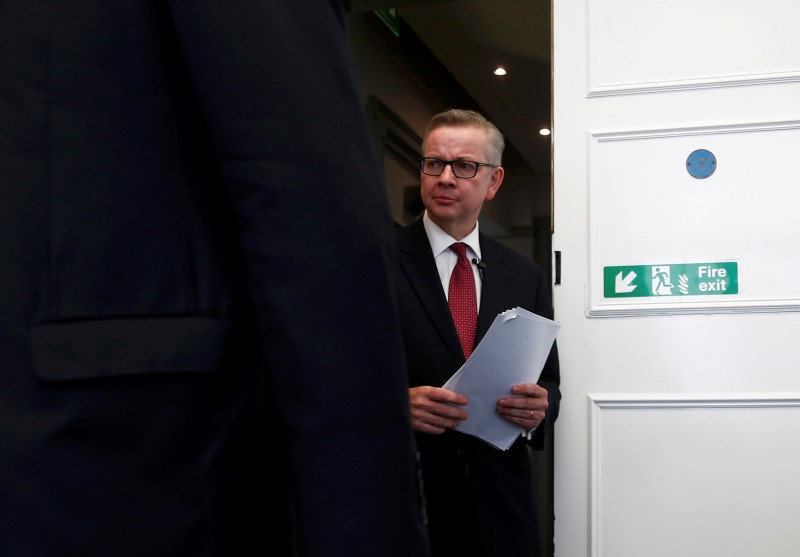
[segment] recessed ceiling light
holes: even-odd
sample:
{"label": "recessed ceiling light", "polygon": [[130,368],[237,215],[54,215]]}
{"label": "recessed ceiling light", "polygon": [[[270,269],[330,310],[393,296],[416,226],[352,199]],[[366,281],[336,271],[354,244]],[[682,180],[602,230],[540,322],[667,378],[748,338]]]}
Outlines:
{"label": "recessed ceiling light", "polygon": [[551,131],[549,128],[544,127],[539,130],[539,134],[543,136],[547,136],[550,135]]}
{"label": "recessed ceiling light", "polygon": [[507,73],[506,69],[501,66],[500,66],[495,69],[493,73],[498,76],[503,76],[507,74]]}

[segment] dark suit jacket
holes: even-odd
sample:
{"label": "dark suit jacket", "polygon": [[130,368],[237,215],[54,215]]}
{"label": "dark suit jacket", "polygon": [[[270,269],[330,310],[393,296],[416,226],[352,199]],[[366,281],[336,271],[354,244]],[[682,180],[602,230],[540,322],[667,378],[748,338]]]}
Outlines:
{"label": "dark suit jacket", "polygon": [[395,242],[385,192],[355,83],[339,0],[190,0],[117,0],[87,1],[9,0],[0,3],[0,545],[16,557],[321,555],[406,556],[424,553],[401,342],[391,281]]}
{"label": "dark suit jacket", "polygon": [[[434,551],[443,538],[455,539],[466,534],[463,511],[472,508],[477,513],[480,533],[489,555],[533,556],[539,554],[538,531],[529,456],[525,440],[521,438],[507,451],[500,451],[478,439],[450,429],[442,435],[417,434]],[[411,386],[431,385],[440,387],[465,361],[421,218],[412,225],[398,230],[400,260],[397,280],[408,368]],[[552,319],[552,307],[547,278],[541,268],[511,249],[481,234],[480,243],[484,264],[477,338],[479,343],[499,313],[518,306]],[[549,406],[545,420],[536,430],[530,442],[533,447],[542,448],[545,436],[552,427],[558,413],[560,397],[560,379],[557,349],[554,344],[538,383],[548,390]]]}

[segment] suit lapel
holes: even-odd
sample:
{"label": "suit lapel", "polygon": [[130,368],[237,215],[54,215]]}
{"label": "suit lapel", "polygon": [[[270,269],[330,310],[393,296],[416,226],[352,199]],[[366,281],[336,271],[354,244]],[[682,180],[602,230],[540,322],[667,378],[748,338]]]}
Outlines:
{"label": "suit lapel", "polygon": [[441,283],[428,239],[421,218],[414,223],[408,226],[398,238],[398,242],[400,254],[399,263],[420,303],[430,318],[430,323],[457,361],[464,361],[463,353]]}
{"label": "suit lapel", "polygon": [[480,233],[481,257],[486,266],[482,275],[481,300],[476,341],[480,342],[499,313],[513,308],[505,307],[505,294],[507,286],[509,270],[504,258],[496,248],[498,244]]}

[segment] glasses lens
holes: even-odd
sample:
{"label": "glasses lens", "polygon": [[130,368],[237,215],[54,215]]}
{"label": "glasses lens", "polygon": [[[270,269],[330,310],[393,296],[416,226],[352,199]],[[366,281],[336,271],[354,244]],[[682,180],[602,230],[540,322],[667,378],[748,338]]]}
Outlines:
{"label": "glasses lens", "polygon": [[438,176],[442,173],[445,166],[444,162],[442,160],[433,158],[422,158],[420,162],[421,162],[421,169],[423,173],[434,176]]}
{"label": "glasses lens", "polygon": [[475,162],[462,160],[457,160],[452,162],[452,168],[454,173],[456,177],[463,178],[471,178],[476,175],[478,166]]}

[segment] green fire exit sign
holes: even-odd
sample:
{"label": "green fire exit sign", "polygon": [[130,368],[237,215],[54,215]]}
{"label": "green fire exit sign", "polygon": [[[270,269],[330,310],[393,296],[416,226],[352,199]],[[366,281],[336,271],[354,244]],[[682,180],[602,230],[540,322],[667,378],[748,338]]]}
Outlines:
{"label": "green fire exit sign", "polygon": [[692,263],[647,265],[609,266],[603,268],[604,294],[605,298],[717,295],[731,295],[738,294],[738,264],[734,262],[717,262],[713,263]]}

